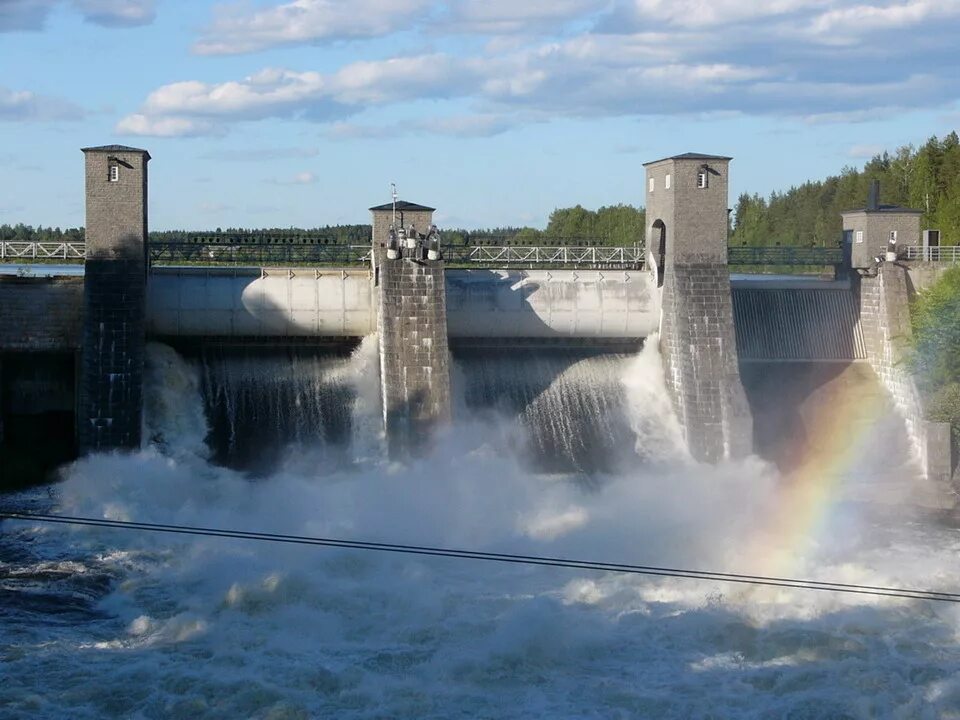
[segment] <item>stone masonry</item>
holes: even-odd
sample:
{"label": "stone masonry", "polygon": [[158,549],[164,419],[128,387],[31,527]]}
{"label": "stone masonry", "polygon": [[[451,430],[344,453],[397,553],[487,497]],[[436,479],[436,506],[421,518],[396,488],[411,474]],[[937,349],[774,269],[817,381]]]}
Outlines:
{"label": "stone masonry", "polygon": [[647,237],[654,237],[654,225],[662,222],[666,235],[660,337],[666,384],[692,456],[700,461],[715,462],[748,454],[752,448],[752,418],[740,378],[727,259],[727,212],[728,170],[730,158],[690,153],[646,164]]}
{"label": "stone masonry", "polygon": [[414,453],[424,446],[432,429],[450,418],[450,377],[443,263],[402,258],[380,262],[378,277],[378,320],[383,408],[389,450],[392,456]]}
{"label": "stone masonry", "polygon": [[907,269],[895,263],[882,263],[875,277],[866,276],[859,279],[860,318],[869,362],[890,394],[905,420],[907,430],[927,478],[939,482],[947,482],[951,479],[952,464],[950,428],[948,423],[937,423],[926,420],[923,399],[912,377],[904,364],[905,352],[912,334],[910,319]]}
{"label": "stone masonry", "polygon": [[147,222],[147,164],[150,158],[146,151],[122,146],[84,148],[86,167],[86,233],[87,253],[84,289],[84,323],[79,384],[78,441],[81,452],[139,448],[141,439],[142,385],[145,341],[146,252]]}
{"label": "stone masonry", "polygon": [[3,311],[3,320],[0,324],[0,351],[26,352],[77,351],[81,346],[84,281],[82,277],[59,277],[25,278],[5,276],[0,278],[0,307]]}

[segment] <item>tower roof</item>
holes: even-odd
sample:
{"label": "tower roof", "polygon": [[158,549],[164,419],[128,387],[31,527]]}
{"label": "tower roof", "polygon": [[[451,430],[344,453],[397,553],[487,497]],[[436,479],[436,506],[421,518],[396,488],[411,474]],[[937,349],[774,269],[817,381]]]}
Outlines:
{"label": "tower roof", "polygon": [[689,152],[664,158],[642,164],[647,166],[668,160],[693,160],[708,161],[712,160],[717,161],[729,161],[733,159],[732,157]]}
{"label": "tower roof", "polygon": [[149,160],[150,158],[149,152],[147,150],[118,144],[111,144],[109,145],[87,147],[81,149],[83,153],[92,152],[99,152],[106,153],[115,152],[139,153],[145,155]]}
{"label": "tower roof", "polygon": [[[396,209],[400,211],[425,211],[432,212],[436,210],[435,208],[401,200],[396,201]],[[372,211],[391,211],[394,207],[394,203],[387,203],[369,208]]]}

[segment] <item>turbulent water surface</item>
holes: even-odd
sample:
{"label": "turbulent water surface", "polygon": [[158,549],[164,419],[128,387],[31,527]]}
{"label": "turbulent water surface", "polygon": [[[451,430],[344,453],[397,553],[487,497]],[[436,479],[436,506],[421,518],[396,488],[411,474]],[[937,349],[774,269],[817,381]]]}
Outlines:
{"label": "turbulent water surface", "polygon": [[[287,546],[264,543],[6,521],[0,529],[0,716],[14,718],[617,717],[960,718],[959,606],[570,570]],[[426,457],[404,465],[380,460],[375,388],[370,392],[372,347],[368,341],[349,361],[282,360],[307,378],[264,389],[255,362],[217,368],[187,363],[167,348],[151,348],[148,432],[153,444],[135,456],[93,456],[64,469],[62,482],[48,489],[4,497],[6,507],[119,519],[397,542],[745,572],[767,569],[772,556],[788,557],[793,575],[847,582],[956,589],[960,535],[923,514],[885,505],[861,490],[855,498],[834,497],[818,528],[799,538],[766,525],[782,502],[784,481],[772,467],[756,459],[705,468],[684,457],[659,381],[659,360],[650,349],[635,357],[561,360],[521,387],[492,390],[511,360],[481,360],[489,375],[463,390],[461,419]],[[272,417],[315,421],[257,477],[215,464],[206,443],[211,391],[236,404],[252,386],[283,399]],[[563,434],[584,432],[619,457],[595,472],[532,473],[528,448],[569,448],[568,459],[584,458]],[[325,423],[309,405],[333,398],[350,421]],[[600,378],[605,388],[592,395],[587,385]],[[350,449],[331,455],[329,441]],[[608,425],[583,429],[591,417]],[[235,404],[234,422],[246,422]]]}

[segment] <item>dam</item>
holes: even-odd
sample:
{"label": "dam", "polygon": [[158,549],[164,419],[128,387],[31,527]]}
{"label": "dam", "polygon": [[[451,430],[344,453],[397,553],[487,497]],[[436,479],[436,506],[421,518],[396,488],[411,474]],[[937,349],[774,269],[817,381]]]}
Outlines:
{"label": "dam", "polygon": [[[371,210],[382,239],[357,249],[274,250],[200,242],[177,247],[144,246],[136,182],[122,208],[120,270],[111,273],[113,251],[100,245],[97,271],[39,266],[0,279],[4,453],[38,436],[48,454],[60,436],[77,444],[76,424],[87,422],[83,456],[60,467],[57,485],[3,494],[4,510],[309,537],[723,571],[953,592],[956,533],[927,487],[938,483],[935,440],[896,354],[911,291],[938,268],[905,261],[843,267],[826,279],[741,274],[743,254],[714,247],[725,238],[720,198],[711,200],[693,233],[680,208],[648,201],[651,248],[486,248],[483,253],[432,246],[427,205]],[[519,717],[588,717],[601,708],[621,717],[785,716],[954,715],[960,708],[953,681],[960,664],[952,607],[922,600],[833,593],[444,558],[4,519],[0,521],[0,706],[25,717]],[[725,160],[696,158],[653,163],[654,195],[687,183],[696,208],[702,166],[726,174]],[[145,162],[114,148],[88,151],[96,181],[117,157],[119,182]],[[112,427],[140,406],[140,450],[131,450],[133,426]],[[776,256],[776,264],[836,261],[831,253]],[[390,231],[411,225],[426,231],[409,246]]]}
{"label": "dam", "polygon": [[[896,366],[890,322],[904,323],[906,284],[919,263],[899,262],[877,267],[869,255],[894,224],[908,242],[919,241],[916,213],[882,211],[883,225],[865,246],[851,244],[814,253],[808,249],[759,260],[727,245],[729,157],[688,152],[646,164],[647,241],[630,248],[489,248],[467,255],[431,234],[434,208],[406,201],[371,207],[372,238],[369,247],[291,249],[244,245],[245,240],[151,245],[147,239],[148,152],[123,146],[86,147],[87,244],[83,248],[65,246],[47,253],[85,259],[83,274],[0,278],[3,317],[0,326],[0,392],[17,399],[28,384],[36,401],[7,400],[4,405],[5,426],[23,428],[40,415],[74,437],[79,452],[140,447],[145,343],[157,341],[205,357],[224,348],[288,348],[301,354],[320,347],[347,353],[368,336],[378,337],[377,365],[382,422],[393,453],[406,454],[451,419],[451,357],[539,350],[575,353],[634,353],[654,336],[661,352],[665,386],[689,452],[698,461],[717,462],[750,454],[756,437],[741,369],[769,363],[866,363],[876,371],[906,417],[911,441],[929,476],[948,481],[954,465],[947,428],[923,420],[916,391]],[[832,264],[834,280],[730,275],[731,263]],[[863,224],[880,211],[852,211],[848,222]]]}

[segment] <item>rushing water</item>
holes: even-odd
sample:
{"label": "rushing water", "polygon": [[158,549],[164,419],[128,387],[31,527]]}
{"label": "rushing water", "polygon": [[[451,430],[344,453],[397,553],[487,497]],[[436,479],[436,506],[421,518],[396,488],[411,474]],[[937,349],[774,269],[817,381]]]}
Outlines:
{"label": "rushing water", "polygon": [[[960,718],[960,611],[953,605],[521,566],[276,545],[255,542],[3,522],[0,536],[0,717],[18,718],[597,717]],[[478,417],[462,416],[430,455],[406,466],[378,461],[370,342],[350,360],[306,370],[340,386],[352,405],[350,456],[333,461],[323,442],[305,436],[279,457],[268,477],[255,478],[209,461],[204,390],[232,385],[241,396],[252,371],[239,366],[213,380],[166,348],[151,348],[147,427],[152,446],[133,456],[95,456],[73,464],[50,490],[4,497],[7,506],[98,517],[576,557],[599,560],[755,572],[775,553],[790,556],[791,574],[838,581],[957,589],[958,533],[898,506],[887,511],[870,497],[832,498],[833,513],[802,541],[763,527],[782,501],[784,481],[759,459],[701,467],[685,457],[660,384],[659,361],[652,347],[633,358],[565,361],[535,398],[522,389],[499,392],[501,413],[519,409],[519,419],[490,415],[492,382],[480,381],[459,402],[487,407]],[[512,438],[540,420],[585,405],[622,418],[609,428],[622,444],[621,426],[632,428],[633,459],[587,485],[580,475],[536,474],[512,451]],[[576,383],[599,378],[619,391],[594,398]],[[509,361],[485,359],[487,369]]]}

